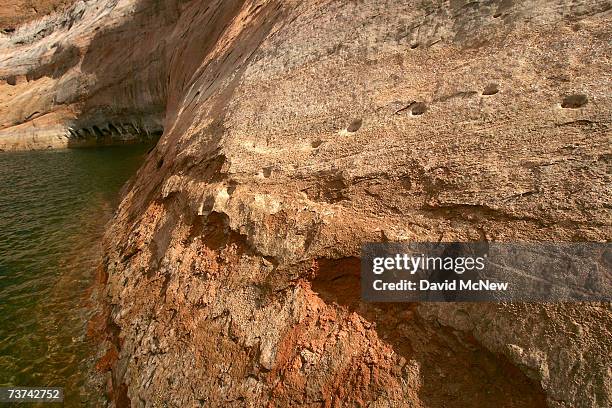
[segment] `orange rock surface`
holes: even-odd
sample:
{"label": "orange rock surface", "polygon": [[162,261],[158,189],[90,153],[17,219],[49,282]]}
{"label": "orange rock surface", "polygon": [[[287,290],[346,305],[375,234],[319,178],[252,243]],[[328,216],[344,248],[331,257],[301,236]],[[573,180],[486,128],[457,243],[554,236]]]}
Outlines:
{"label": "orange rock surface", "polygon": [[164,132],[141,169],[125,188],[123,200],[107,232],[101,295],[106,313],[97,320],[106,334],[101,367],[107,368],[115,406],[422,407],[606,407],[611,400],[612,315],[609,304],[372,304],[360,300],[358,266],[361,243],[371,241],[610,241],[612,233],[610,174],[610,62],[611,48],[610,6],[608,1],[380,1],[96,0],[20,28],[0,41],[0,149],[57,147],[132,133]]}

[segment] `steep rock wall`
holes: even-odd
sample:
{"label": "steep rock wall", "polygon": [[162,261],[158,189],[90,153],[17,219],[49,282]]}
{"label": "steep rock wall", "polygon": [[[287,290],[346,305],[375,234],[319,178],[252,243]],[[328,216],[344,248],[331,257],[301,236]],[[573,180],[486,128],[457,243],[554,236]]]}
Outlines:
{"label": "steep rock wall", "polygon": [[[274,406],[471,407],[496,406],[609,407],[612,314],[608,305],[411,304],[391,305],[365,304],[359,299],[359,254],[361,242],[386,240],[607,241],[612,235],[610,216],[610,7],[606,1],[303,1],[142,1],[89,2],[63,50],[73,43],[82,55],[64,72],[25,82],[18,95],[58,95],[58,82],[77,77],[76,101],[47,109],[52,125],[101,120],[163,122],[164,134],[130,185],[107,235],[107,250],[101,274],[105,311],[94,323],[106,338],[106,354],[98,368],[108,370],[112,401],[118,406]],[[13,53],[2,75],[32,72],[26,53]],[[41,52],[48,36],[16,49]],[[12,48],[27,29],[12,35]],[[70,60],[71,51],[62,51],[62,60]]]}
{"label": "steep rock wall", "polygon": [[50,13],[61,9],[71,4],[75,0],[4,0],[0,9],[0,32],[9,33],[13,32],[18,25],[33,19],[39,18]]}
{"label": "steep rock wall", "polygon": [[77,1],[70,9],[21,26],[12,34],[0,39],[0,94],[5,102],[0,108],[0,150],[14,150],[65,147],[128,141],[143,136],[148,138],[162,132],[167,88],[168,47],[165,40],[174,28],[179,12],[181,0],[142,4],[132,1],[106,0]]}

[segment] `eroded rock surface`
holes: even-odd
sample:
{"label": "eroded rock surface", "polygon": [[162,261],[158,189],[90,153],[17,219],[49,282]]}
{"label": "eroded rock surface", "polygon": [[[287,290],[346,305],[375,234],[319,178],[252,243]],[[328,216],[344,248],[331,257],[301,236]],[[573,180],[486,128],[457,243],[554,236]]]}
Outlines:
{"label": "eroded rock surface", "polygon": [[[83,10],[70,29],[54,31],[58,36],[17,43],[34,31],[22,27],[3,48],[2,75],[17,75],[15,99],[31,101],[44,116],[23,121],[29,137],[53,126],[140,121],[165,129],[161,139],[129,186],[107,236],[107,249],[101,275],[105,312],[93,322],[107,339],[99,368],[108,371],[112,402],[118,406],[183,406],[560,407],[607,407],[611,398],[612,313],[608,304],[470,304],[371,305],[360,301],[358,258],[362,241],[515,240],[608,241],[612,236],[610,174],[610,6],[608,1],[313,1],[99,1],[77,4],[67,15]],[[41,78],[26,80],[41,64],[28,65],[30,54],[48,58]],[[7,107],[0,115],[5,124],[25,117]],[[62,32],[62,47],[50,51]]]}
{"label": "eroded rock surface", "polygon": [[0,95],[4,103],[0,106],[0,150],[36,149],[119,143],[142,139],[151,139],[162,133],[165,102],[167,65],[163,62],[169,49],[165,44],[165,39],[174,28],[178,14],[176,2],[157,2],[147,5],[132,1],[105,0],[85,1],[81,0],[62,13],[56,13],[21,26],[13,33],[0,38]]}
{"label": "eroded rock surface", "polygon": [[50,13],[64,8],[74,2],[74,0],[3,0],[0,10],[0,32],[9,33],[13,32],[18,25],[24,22],[41,17]]}

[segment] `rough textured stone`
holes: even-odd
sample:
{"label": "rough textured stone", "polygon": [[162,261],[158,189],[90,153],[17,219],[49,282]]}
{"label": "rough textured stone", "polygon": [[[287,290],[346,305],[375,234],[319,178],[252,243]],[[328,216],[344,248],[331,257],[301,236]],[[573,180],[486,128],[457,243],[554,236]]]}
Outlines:
{"label": "rough textured stone", "polygon": [[[56,37],[34,38],[30,28],[20,28],[0,50],[7,84],[23,113],[4,108],[1,122],[24,120],[26,103],[47,114],[19,125],[38,135],[34,122],[48,117],[49,128],[58,124],[145,120],[163,125],[164,134],[128,187],[107,235],[104,275],[102,329],[109,350],[99,367],[110,368],[111,397],[117,406],[279,406],[468,407],[498,406],[609,407],[612,314],[608,304],[468,304],[379,305],[360,302],[358,258],[361,242],[382,240],[609,241],[612,236],[610,174],[610,7],[607,1],[308,1],[101,1],[76,4],[65,16],[83,10],[70,29],[56,29]],[[570,109],[561,106],[570,94],[584,94],[589,102]],[[31,72],[44,72],[41,78],[23,81]],[[47,51],[62,38],[61,51]]]}
{"label": "rough textured stone", "polygon": [[164,40],[176,24],[178,2],[154,2],[148,5],[132,1],[104,0],[86,1],[80,0],[68,9],[18,27],[14,33],[0,38],[0,96],[4,102],[0,107],[0,150],[33,149],[119,143],[145,138],[152,138],[161,133],[166,101],[166,73],[165,54],[168,50]]}
{"label": "rough textured stone", "polygon": [[0,10],[0,31],[7,33],[12,32],[20,24],[29,20],[39,18],[53,11],[60,10],[74,2],[74,0],[3,0]]}

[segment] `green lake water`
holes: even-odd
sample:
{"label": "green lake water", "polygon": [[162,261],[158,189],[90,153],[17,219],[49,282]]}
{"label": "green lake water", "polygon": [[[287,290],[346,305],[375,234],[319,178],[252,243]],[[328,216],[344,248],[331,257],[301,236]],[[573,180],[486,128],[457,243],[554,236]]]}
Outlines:
{"label": "green lake water", "polygon": [[100,396],[86,381],[97,345],[85,336],[86,324],[92,312],[90,292],[96,268],[101,258],[101,239],[105,226],[116,207],[120,188],[135,172],[144,159],[148,146],[140,145],[76,150],[58,150],[12,153],[0,153],[0,386],[49,386],[64,387],[65,401],[64,406],[96,406]]}

